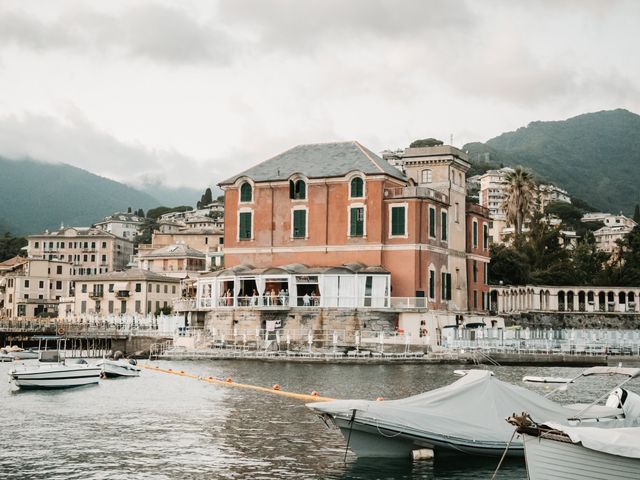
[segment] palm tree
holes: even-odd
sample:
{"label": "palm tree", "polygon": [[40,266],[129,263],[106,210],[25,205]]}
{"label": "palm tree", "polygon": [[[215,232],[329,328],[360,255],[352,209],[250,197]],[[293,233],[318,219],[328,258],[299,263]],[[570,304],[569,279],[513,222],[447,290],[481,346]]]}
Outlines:
{"label": "palm tree", "polygon": [[506,193],[502,203],[502,208],[506,213],[508,223],[514,225],[516,236],[521,235],[525,219],[530,216],[537,204],[537,193],[536,186],[532,172],[520,166],[507,173],[505,179]]}

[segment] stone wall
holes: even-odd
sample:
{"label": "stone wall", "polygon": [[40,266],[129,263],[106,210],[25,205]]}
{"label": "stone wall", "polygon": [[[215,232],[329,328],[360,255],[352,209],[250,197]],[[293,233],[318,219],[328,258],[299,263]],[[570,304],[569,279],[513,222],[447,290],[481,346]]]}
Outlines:
{"label": "stone wall", "polygon": [[502,314],[506,326],[518,325],[522,327],[535,328],[568,329],[640,329],[640,314],[622,313],[592,313],[560,312],[556,313],[542,312],[527,312],[516,314]]}

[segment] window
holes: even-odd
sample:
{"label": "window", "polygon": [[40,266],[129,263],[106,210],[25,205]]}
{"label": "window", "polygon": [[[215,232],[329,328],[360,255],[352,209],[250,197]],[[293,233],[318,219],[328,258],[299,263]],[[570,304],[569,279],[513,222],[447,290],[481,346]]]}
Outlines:
{"label": "window", "polygon": [[167,294],[168,292],[168,285],[165,284],[164,287],[164,293]]}
{"label": "window", "polygon": [[40,280],[42,281],[39,281],[39,286],[38,284],[39,289],[43,289],[44,287],[44,281]]}
{"label": "window", "polygon": [[93,251],[96,247],[96,243],[95,242],[91,242],[91,248]]}
{"label": "window", "polygon": [[478,247],[478,225],[477,221],[474,220],[472,224],[473,242],[473,247],[476,248]]}
{"label": "window", "polygon": [[61,274],[63,273],[62,270],[62,266],[60,265],[56,267],[56,272],[57,274]]}
{"label": "window", "polygon": [[95,262],[95,254],[92,254],[91,257],[91,262]]}
{"label": "window", "polygon": [[142,290],[142,284],[140,283],[136,283],[135,286],[135,292],[141,292]]}
{"label": "window", "polygon": [[108,285],[108,291],[111,293],[115,292],[114,291],[114,284],[112,283]]}
{"label": "window", "polygon": [[362,198],[364,195],[364,183],[363,179],[359,177],[356,177],[351,180],[350,187],[350,194],[351,198]]}
{"label": "window", "polygon": [[87,293],[87,284],[82,284],[81,287],[81,292],[83,293]]}
{"label": "window", "polygon": [[433,300],[435,300],[435,271],[431,270],[429,272],[429,298]]}
{"label": "window", "polygon": [[240,192],[240,201],[243,202],[251,202],[252,200],[252,189],[251,185],[247,182],[246,182],[241,185]]}
{"label": "window", "polygon": [[113,314],[114,306],[114,302],[113,300],[109,300],[108,303],[108,312],[109,314]]}
{"label": "window", "polygon": [[451,273],[441,272],[441,296],[442,300],[451,300]]}
{"label": "window", "polygon": [[289,184],[290,190],[290,199],[295,199],[297,200],[306,199],[306,183],[302,180],[298,180],[296,181],[290,180]]}
{"label": "window", "polygon": [[436,212],[435,208],[431,207],[429,209],[429,237],[436,239]]}
{"label": "window", "polygon": [[172,285],[172,294],[176,294],[176,286],[174,285]]}
{"label": "window", "polygon": [[488,263],[485,262],[484,265],[484,284],[487,285],[488,285]]}
{"label": "window", "polygon": [[485,250],[489,248],[489,240],[488,227],[485,223],[483,226],[483,247]]}
{"label": "window", "polygon": [[448,226],[447,221],[447,213],[444,209],[441,212],[441,240],[443,241],[447,241]]}
{"label": "window", "polygon": [[151,293],[152,291],[152,285],[150,282],[148,285],[148,292]]}
{"label": "window", "polygon": [[455,205],[455,222],[458,223],[459,223],[459,203],[456,202]]}
{"label": "window", "polygon": [[56,281],[56,290],[62,290],[62,281]]}
{"label": "window", "polygon": [[421,171],[421,183],[431,183],[432,181],[432,172],[430,169],[426,169]]}
{"label": "window", "polygon": [[137,313],[141,313],[141,302],[140,300],[136,300],[135,303],[135,312]]}
{"label": "window", "polygon": [[158,284],[156,284],[156,293],[160,293],[160,285]]}
{"label": "window", "polygon": [[391,207],[391,236],[400,236],[406,234],[405,225],[405,218],[406,210],[404,206],[400,207]]}
{"label": "window", "polygon": [[81,301],[81,313],[86,313],[86,304],[87,304],[86,300],[82,300],[84,301]]}
{"label": "window", "polygon": [[240,212],[239,215],[239,239],[244,240],[250,240],[252,237],[251,232],[252,234],[252,212]]}
{"label": "window", "polygon": [[124,314],[125,312],[126,314],[127,304],[126,300],[121,301],[121,306],[120,313]]}
{"label": "window", "polygon": [[39,242],[35,241],[37,242],[34,242],[34,248],[37,249],[39,248]]}
{"label": "window", "polygon": [[102,248],[107,248],[107,243],[108,242],[104,241],[102,243]]}
{"label": "window", "polygon": [[24,282],[24,286],[25,288],[29,288],[30,283],[28,279],[27,281],[25,278]]}
{"label": "window", "polygon": [[306,238],[306,213],[307,213],[305,209],[299,209],[297,210],[293,210],[292,235],[293,238]]}
{"label": "window", "polygon": [[477,309],[477,292],[475,289],[473,292],[473,305],[474,309]]}
{"label": "window", "polygon": [[364,235],[364,207],[355,207],[350,209],[350,226],[349,235],[353,237],[360,237]]}
{"label": "window", "polygon": [[478,270],[477,261],[475,260],[473,260],[472,268],[473,274],[473,281],[476,282],[478,281]]}

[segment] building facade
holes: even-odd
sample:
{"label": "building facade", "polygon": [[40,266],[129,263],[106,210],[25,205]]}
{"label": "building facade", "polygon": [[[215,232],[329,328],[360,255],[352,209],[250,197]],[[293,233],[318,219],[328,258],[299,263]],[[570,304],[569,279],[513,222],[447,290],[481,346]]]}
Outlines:
{"label": "building facade", "polygon": [[357,142],[300,145],[219,183],[225,193],[225,266],[229,268],[245,264],[255,269],[300,264],[308,268],[338,267],[355,263],[370,267],[379,267],[390,274],[389,297],[423,298],[430,309],[468,309],[465,186],[465,174],[469,167],[465,153],[450,146],[407,149],[396,153],[396,168]]}
{"label": "building facade", "polygon": [[489,280],[488,275],[490,259],[490,235],[489,231],[490,217],[488,209],[476,204],[467,204],[466,229],[467,260],[468,298],[468,311],[485,311],[489,309]]}
{"label": "building facade", "polygon": [[133,241],[137,235],[141,232],[144,226],[144,218],[138,216],[132,213],[126,213],[118,212],[104,218],[104,219],[94,225],[94,227],[114,235],[118,237]]}
{"label": "building facade", "polygon": [[64,227],[55,231],[46,231],[42,234],[29,236],[27,248],[29,258],[66,261],[72,264],[72,274],[77,276],[92,275],[125,269],[133,253],[133,242],[97,228]]}
{"label": "building facade", "polygon": [[5,270],[0,278],[0,316],[12,318],[18,317],[58,316],[61,298],[73,295],[74,285],[71,263],[55,260],[25,259],[13,263],[12,267]]}
{"label": "building facade", "polygon": [[153,250],[147,253],[140,254],[138,257],[138,266],[140,269],[178,278],[184,278],[188,276],[197,276],[206,269],[206,255],[202,252],[193,248],[185,244],[173,244]]}
{"label": "building facade", "polygon": [[180,279],[134,268],[128,270],[88,276],[76,281],[74,311],[76,318],[81,318],[86,315],[140,315],[157,314],[164,310],[166,314],[175,299],[180,297]]}

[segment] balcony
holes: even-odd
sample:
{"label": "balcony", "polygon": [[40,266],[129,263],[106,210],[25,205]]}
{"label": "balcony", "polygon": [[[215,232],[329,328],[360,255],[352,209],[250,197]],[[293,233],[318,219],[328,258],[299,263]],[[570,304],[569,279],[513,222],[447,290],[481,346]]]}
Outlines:
{"label": "balcony", "polygon": [[125,299],[130,297],[130,292],[127,290],[117,290],[115,296],[118,298],[123,299],[123,298]]}
{"label": "balcony", "polygon": [[89,297],[93,299],[100,298],[104,297],[103,296],[103,291],[93,291],[89,293]]}
{"label": "balcony", "polygon": [[447,195],[427,187],[413,186],[409,187],[402,187],[388,188],[384,189],[384,196],[386,199],[401,198],[428,198],[447,203],[448,199]]}

